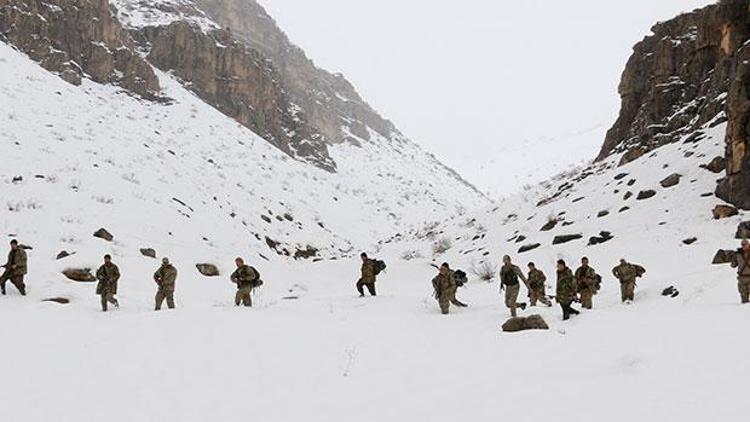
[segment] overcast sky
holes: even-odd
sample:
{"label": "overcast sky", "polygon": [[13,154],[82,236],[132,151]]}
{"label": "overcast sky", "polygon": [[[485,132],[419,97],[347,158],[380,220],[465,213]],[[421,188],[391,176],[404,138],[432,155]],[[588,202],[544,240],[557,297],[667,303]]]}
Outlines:
{"label": "overcast sky", "polygon": [[570,163],[595,157],[606,130],[615,120],[619,109],[618,81],[634,44],[648,34],[654,23],[712,2],[705,0],[632,0],[628,1],[564,0],[465,0],[459,1],[425,0],[259,0],[295,43],[301,46],[320,67],[343,73],[371,105],[397,125],[404,133],[487,192],[506,193],[519,188],[522,184],[543,179]]}

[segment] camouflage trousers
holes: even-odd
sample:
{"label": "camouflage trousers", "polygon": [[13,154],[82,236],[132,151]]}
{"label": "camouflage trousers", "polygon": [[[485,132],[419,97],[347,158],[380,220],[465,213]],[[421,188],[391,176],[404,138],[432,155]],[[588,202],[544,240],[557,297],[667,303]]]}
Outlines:
{"label": "camouflage trousers", "polygon": [[174,296],[174,290],[168,289],[162,289],[160,288],[157,292],[155,298],[155,310],[158,311],[160,310],[164,301],[166,300],[169,309],[175,309]]}
{"label": "camouflage trousers", "polygon": [[742,304],[750,303],[750,278],[746,277],[738,277],[738,290],[740,294]]}
{"label": "camouflage trousers", "polygon": [[456,292],[458,288],[454,287],[442,292],[438,295],[438,301],[442,314],[448,314],[449,310],[450,304],[460,307],[465,307],[469,306],[461,302],[456,298]]}
{"label": "camouflage trousers", "polygon": [[622,302],[629,301],[634,301],[634,293],[636,285],[635,280],[626,280],[621,282],[621,298]]}
{"label": "camouflage trousers", "polygon": [[542,303],[547,306],[552,306],[551,302],[546,296],[544,287],[539,288],[534,288],[529,291],[530,306],[536,306],[538,301]]}
{"label": "camouflage trousers", "polygon": [[12,276],[9,275],[9,272],[5,271],[0,277],[0,288],[3,295],[7,294],[6,293],[6,284],[9,280],[17,289],[22,295],[26,295],[24,279],[24,275]]}
{"label": "camouflage trousers", "polygon": [[517,302],[520,290],[520,284],[512,286],[505,286],[505,305],[510,311],[512,317],[516,317],[517,313],[516,309],[522,305]]}
{"label": "camouflage trousers", "polygon": [[585,288],[580,291],[580,296],[581,304],[582,308],[591,310],[593,307],[593,299],[594,293],[592,288]]}
{"label": "camouflage trousers", "polygon": [[371,296],[376,296],[376,294],[375,281],[371,282],[360,279],[356,284],[357,291],[358,291],[361,296],[364,296],[364,288],[366,287],[368,291]]}
{"label": "camouflage trousers", "polygon": [[112,304],[116,306],[117,307],[119,307],[119,302],[114,298],[114,294],[111,292],[106,291],[102,293],[101,294],[101,304],[102,310],[106,312],[108,309],[108,304]]}
{"label": "camouflage trousers", "polygon": [[238,306],[241,304],[247,307],[252,307],[252,298],[251,296],[253,288],[249,286],[245,286],[247,287],[242,287],[237,290],[235,297],[235,305]]}

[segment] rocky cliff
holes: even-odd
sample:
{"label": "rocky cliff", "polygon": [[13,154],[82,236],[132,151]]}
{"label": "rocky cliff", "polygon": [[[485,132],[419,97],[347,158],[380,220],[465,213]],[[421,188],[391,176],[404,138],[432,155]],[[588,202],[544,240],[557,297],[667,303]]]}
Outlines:
{"label": "rocky cliff", "polygon": [[79,85],[84,74],[96,82],[116,84],[129,91],[147,98],[157,98],[159,90],[158,81],[151,67],[137,52],[130,36],[113,15],[108,0],[0,0],[0,38],[9,42],[38,62],[46,69],[56,73],[72,84]]}
{"label": "rocky cliff", "polygon": [[726,0],[657,24],[652,29],[652,33],[635,46],[622,77],[619,90],[622,100],[620,115],[608,133],[598,159],[601,160],[613,154],[622,153],[621,164],[632,161],[663,145],[675,142],[693,142],[703,138],[705,129],[727,121],[727,177],[718,183],[717,196],[745,208],[750,208],[750,166],[746,152],[750,111],[747,87],[750,78],[747,68],[748,53],[746,44],[750,38],[750,0]]}

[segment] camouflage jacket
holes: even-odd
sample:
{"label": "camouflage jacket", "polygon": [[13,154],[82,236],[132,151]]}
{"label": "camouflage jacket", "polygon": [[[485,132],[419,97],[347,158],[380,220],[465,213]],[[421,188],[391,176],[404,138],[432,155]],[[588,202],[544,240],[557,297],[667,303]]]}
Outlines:
{"label": "camouflage jacket", "polygon": [[361,270],[361,276],[362,282],[367,283],[373,283],[376,281],[375,270],[375,264],[374,260],[368,258],[362,263]]}
{"label": "camouflage jacket", "polygon": [[744,254],[741,249],[735,253],[731,262],[731,266],[734,268],[737,268],[737,273],[738,277],[743,278],[750,278],[750,254]]}
{"label": "camouflage jacket", "polygon": [[5,265],[5,270],[10,277],[21,276],[27,274],[27,255],[25,250],[18,246],[15,250],[11,250],[8,255],[7,263]]}
{"label": "camouflage jacket", "polygon": [[240,289],[254,286],[258,279],[258,274],[256,270],[252,267],[248,265],[243,265],[233,272],[231,276],[231,281],[237,285],[239,290]]}
{"label": "camouflage jacket", "polygon": [[543,290],[546,280],[546,276],[542,271],[538,269],[533,270],[529,271],[528,276],[529,288],[536,290]]}
{"label": "camouflage jacket", "polygon": [[109,264],[104,264],[96,271],[96,277],[99,282],[96,289],[97,294],[103,294],[108,293],[113,294],[117,294],[118,283],[120,276],[119,268],[115,264],[111,263]]}
{"label": "camouflage jacket", "polygon": [[621,264],[613,268],[612,272],[615,277],[622,283],[630,282],[634,282],[637,277],[645,272],[645,268],[644,270],[643,267],[629,263]]}
{"label": "camouflage jacket", "polygon": [[566,303],[568,304],[573,302],[576,296],[576,284],[574,276],[572,272],[569,268],[565,268],[562,272],[558,271],[557,274],[556,299],[558,303]]}
{"label": "camouflage jacket", "polygon": [[446,292],[450,291],[450,289],[455,289],[457,286],[454,277],[454,271],[449,271],[451,272],[445,273],[441,272],[436,276],[432,279],[432,283],[436,296],[439,296]]}
{"label": "camouflage jacket", "polygon": [[515,286],[519,284],[519,279],[526,283],[526,278],[518,266],[511,264],[505,265],[501,266],[500,275],[502,285],[507,286]]}
{"label": "camouflage jacket", "polygon": [[178,274],[176,268],[170,264],[171,265],[162,265],[154,274],[154,279],[161,289],[170,291],[174,291],[176,282],[177,274]]}
{"label": "camouflage jacket", "polygon": [[579,291],[587,289],[594,288],[596,284],[596,271],[592,267],[588,266],[580,266],[575,272],[575,276],[577,287]]}

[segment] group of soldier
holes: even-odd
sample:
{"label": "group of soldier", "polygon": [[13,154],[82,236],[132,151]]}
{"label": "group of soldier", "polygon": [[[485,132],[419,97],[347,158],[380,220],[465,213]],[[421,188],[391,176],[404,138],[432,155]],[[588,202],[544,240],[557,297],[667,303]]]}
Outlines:
{"label": "group of soldier", "polygon": [[[547,296],[546,291],[547,276],[532,262],[528,263],[528,273],[524,274],[520,268],[512,263],[510,256],[505,255],[500,272],[501,294],[504,289],[504,302],[512,317],[516,317],[518,308],[525,311],[526,303],[518,303],[521,282],[527,287],[530,306],[537,306],[538,302],[552,307],[551,297],[560,305],[564,320],[581,313],[571,305],[578,301],[585,310],[593,309],[593,300],[600,288],[602,279],[590,265],[587,257],[581,258],[581,264],[574,273],[561,258],[557,263],[555,296]],[[10,243],[10,250],[0,281],[1,294],[6,295],[6,284],[9,280],[22,295],[26,295],[25,276],[27,272],[27,253],[14,238]],[[460,284],[457,280],[456,273],[446,262],[438,268],[438,273],[431,281],[442,314],[448,314],[450,306],[465,307],[469,306],[456,298],[456,293]],[[239,257],[235,259],[236,269],[229,278],[237,287],[234,302],[236,306],[252,306],[252,291],[263,284],[258,271]],[[120,272],[118,266],[113,263],[111,255],[105,255],[103,263],[96,272],[97,287],[95,292],[100,296],[102,310],[106,312],[109,304],[120,307],[116,296]],[[155,310],[159,312],[165,300],[170,310],[175,308],[174,295],[178,272],[166,256],[152,277],[158,287],[155,297]],[[617,266],[612,269],[613,276],[620,281],[621,301],[630,304],[634,299],[637,278],[643,276],[645,270],[642,266],[630,263],[623,258]],[[750,241],[742,240],[741,247],[734,255],[731,264],[738,272],[738,288],[742,304],[750,303]],[[380,268],[377,261],[362,253],[361,277],[355,285],[360,296],[365,296],[365,287],[371,296],[376,296],[375,284]]]}
{"label": "group of soldier", "polygon": [[[593,299],[599,290],[601,283],[601,278],[590,264],[587,257],[583,257],[579,268],[574,273],[562,259],[558,260],[556,270],[557,276],[556,295],[552,296],[561,307],[564,321],[581,312],[572,307],[574,302],[580,302],[582,307],[589,310],[593,308]],[[519,303],[518,299],[522,282],[527,287],[530,306],[536,306],[538,302],[551,307],[552,303],[546,293],[546,275],[532,262],[528,263],[528,272],[526,276],[519,267],[513,264],[510,257],[506,254],[503,258],[503,264],[500,270],[500,285],[504,295],[505,306],[510,310],[511,317],[516,317],[518,308],[525,311],[526,303]],[[457,284],[454,273],[447,262],[439,266],[439,273],[431,280],[442,314],[448,314],[450,304],[460,307],[469,306],[456,299]],[[613,268],[612,273],[620,282],[622,302],[629,303],[633,301],[637,278],[642,276],[646,271],[642,266],[630,263],[621,258],[619,265]],[[750,266],[750,245],[748,247],[747,262]],[[748,280],[750,280],[750,268],[745,268],[748,272]]]}

